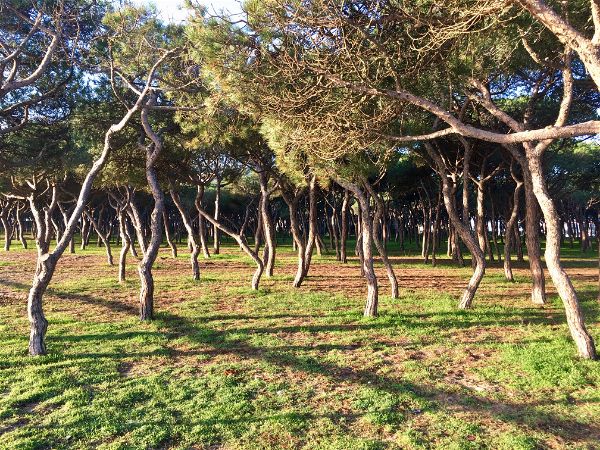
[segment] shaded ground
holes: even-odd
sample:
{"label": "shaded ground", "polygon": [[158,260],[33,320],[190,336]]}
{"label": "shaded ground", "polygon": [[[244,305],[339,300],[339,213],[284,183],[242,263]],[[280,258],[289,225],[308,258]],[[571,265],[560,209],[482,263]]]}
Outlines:
{"label": "shaded ground", "polygon": [[[107,267],[101,249],[95,247],[63,258],[46,301],[49,356],[42,358],[26,357],[28,328],[25,301],[36,253],[17,250],[0,254],[0,448],[314,448],[325,449],[434,448],[600,448],[600,363],[577,360],[561,308],[548,279],[549,305],[541,309],[529,304],[529,275],[524,264],[515,269],[517,283],[504,283],[500,266],[489,268],[472,311],[456,311],[455,303],[470,274],[470,268],[455,268],[443,259],[439,268],[424,267],[415,256],[392,256],[400,284],[401,299],[391,301],[385,271],[377,267],[381,288],[381,316],[375,320],[360,317],[365,287],[355,259],[343,267],[329,255],[315,258],[310,277],[299,291],[290,287],[296,264],[289,247],[279,249],[275,278],[263,280],[260,291],[249,290],[253,265],[233,247],[225,247],[224,254],[202,261],[202,281],[192,282],[185,249],[176,261],[163,249],[155,270],[157,319],[151,323],[139,323],[137,316],[137,278],[133,258],[125,285],[116,283],[116,267]],[[600,309],[596,301],[597,268],[595,259],[567,251],[566,263],[580,293],[591,333],[600,340]]]}

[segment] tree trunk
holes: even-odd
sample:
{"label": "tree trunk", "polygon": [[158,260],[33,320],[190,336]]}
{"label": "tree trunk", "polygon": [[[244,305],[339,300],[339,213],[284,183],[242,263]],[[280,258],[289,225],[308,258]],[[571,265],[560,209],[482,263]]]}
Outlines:
{"label": "tree trunk", "polygon": [[432,267],[436,267],[437,263],[437,256],[436,256],[438,244],[440,228],[441,212],[442,194],[441,185],[440,187],[435,212],[435,216],[433,229],[432,254],[431,256],[432,260]]}
{"label": "tree trunk", "polygon": [[188,240],[192,248],[190,255],[190,263],[192,268],[193,280],[200,280],[200,270],[198,260],[201,248],[200,244],[196,237],[190,217],[182,203],[179,195],[172,184],[170,187],[170,194],[176,207],[179,212],[188,235]]}
{"label": "tree trunk", "polygon": [[378,314],[378,287],[377,280],[374,269],[372,249],[373,241],[373,227],[370,214],[370,206],[367,197],[361,189],[355,184],[336,178],[336,182],[346,189],[350,190],[358,200],[360,207],[361,237],[362,266],[367,283],[367,297],[363,314],[366,317],[376,317]]}
{"label": "tree trunk", "polygon": [[88,211],[85,211],[85,213],[88,217],[88,219],[92,225],[102,243],[104,244],[107,257],[107,261],[108,265],[113,266],[114,264],[113,258],[111,250],[110,237],[110,231],[105,235],[100,229],[99,225]]}
{"label": "tree trunk", "polygon": [[521,191],[523,190],[523,182],[515,179],[516,184],[513,196],[513,203],[510,217],[506,224],[504,250],[504,270],[505,276],[508,281],[514,282],[514,278],[512,270],[511,254],[511,250],[514,234],[514,228],[518,218],[518,212],[519,208]]}
{"label": "tree trunk", "polygon": [[389,260],[386,249],[382,241],[379,231],[379,223],[381,222],[384,212],[384,204],[367,180],[363,180],[363,183],[366,189],[374,200],[376,207],[375,213],[373,218],[372,231],[373,240],[384,265],[391,287],[391,297],[396,300],[399,297],[398,282],[391,263]]}
{"label": "tree trunk", "polygon": [[251,286],[253,290],[258,290],[260,279],[264,269],[264,264],[258,256],[257,252],[254,252],[248,245],[242,233],[237,234],[221,223],[216,221],[199,206],[197,204],[198,211],[205,219],[214,225],[217,225],[221,231],[230,236],[237,242],[241,249],[253,259],[257,266],[252,278]]}
{"label": "tree trunk", "polygon": [[[152,267],[158,254],[159,249],[163,238],[163,223],[162,218],[165,205],[164,195],[159,182],[155,167],[156,161],[162,150],[162,143],[160,139],[152,129],[148,120],[148,108],[144,107],[141,113],[141,119],[145,134],[150,138],[151,143],[145,147],[146,153],[146,177],[154,202],[154,207],[151,214],[150,227],[150,240],[142,259],[139,264],[138,271],[140,278],[140,294],[139,298],[140,308],[140,320],[153,320],[154,282],[152,272]],[[148,102],[149,106],[153,104],[156,98],[153,95]]]}
{"label": "tree trunk", "polygon": [[[215,203],[214,215],[214,219],[218,222],[220,218],[220,210],[221,188],[221,180],[217,175],[216,180]],[[219,254],[220,250],[220,246],[219,229],[217,226],[213,226],[213,254]]]}
{"label": "tree trunk", "polygon": [[[200,214],[198,216],[198,227],[199,229],[198,234],[203,255],[205,259],[210,258],[210,255],[206,239],[206,232],[204,220],[204,216]],[[197,185],[197,194],[195,200],[195,205],[198,212],[202,209],[202,204],[204,193],[204,185]]]}
{"label": "tree trunk", "polygon": [[348,215],[350,208],[350,192],[346,189],[344,189],[344,199],[342,202],[342,206],[341,221],[342,229],[340,247],[340,257],[341,261],[345,264],[348,262],[348,258],[346,254],[346,251],[348,239]]}
{"label": "tree trunk", "polygon": [[548,193],[542,168],[541,156],[535,152],[528,152],[527,162],[533,185],[533,191],[541,208],[547,228],[545,257],[547,266],[554,284],[564,304],[568,326],[579,353],[584,359],[596,359],[596,353],[593,339],[586,329],[583,316],[575,290],[568,275],[563,268],[560,259],[560,220],[554,204]]}
{"label": "tree trunk", "polygon": [[125,213],[121,208],[117,212],[119,224],[119,231],[120,233],[122,246],[119,257],[119,270],[118,279],[119,283],[125,282],[126,278],[126,257],[131,245],[131,241],[126,229],[126,218]]}
{"label": "tree trunk", "polygon": [[308,226],[308,234],[304,251],[305,251],[304,262],[304,273],[303,277],[307,276],[311,263],[313,251],[316,243],[317,233],[317,209],[316,186],[316,175],[311,175],[308,184],[308,201],[309,203],[308,207],[309,211]]}
{"label": "tree trunk", "polygon": [[484,275],[486,263],[484,255],[470,229],[459,217],[454,205],[453,196],[453,190],[448,180],[446,168],[442,159],[436,152],[430,143],[425,143],[428,154],[435,163],[439,175],[442,181],[442,189],[445,206],[450,219],[456,231],[459,233],[462,240],[468,248],[476,262],[473,274],[458,305],[460,309],[466,309],[472,307],[472,302],[478,287]]}
{"label": "tree trunk", "polygon": [[165,208],[162,215],[163,221],[164,231],[167,243],[171,250],[172,258],[176,259],[177,257],[177,248],[172,238],[172,236],[170,230],[168,216]]}
{"label": "tree trunk", "polygon": [[265,264],[265,268],[266,276],[269,277],[273,276],[276,248],[274,227],[270,209],[269,193],[268,186],[268,177],[266,172],[262,171],[259,174],[260,187],[262,200],[260,204],[261,208],[261,213],[263,225],[263,232],[265,240],[265,249],[266,253]]}

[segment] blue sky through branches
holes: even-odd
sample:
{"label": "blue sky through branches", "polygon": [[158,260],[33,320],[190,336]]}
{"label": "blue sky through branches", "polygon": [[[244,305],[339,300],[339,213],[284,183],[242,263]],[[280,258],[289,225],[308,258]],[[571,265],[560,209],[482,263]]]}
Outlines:
{"label": "blue sky through branches", "polygon": [[[136,3],[141,4],[154,4],[163,20],[177,23],[185,20],[188,12],[183,8],[184,0],[136,0]],[[232,14],[236,14],[240,12],[240,3],[236,0],[193,0],[194,3],[198,3],[207,6],[211,14],[219,13],[223,11]]]}

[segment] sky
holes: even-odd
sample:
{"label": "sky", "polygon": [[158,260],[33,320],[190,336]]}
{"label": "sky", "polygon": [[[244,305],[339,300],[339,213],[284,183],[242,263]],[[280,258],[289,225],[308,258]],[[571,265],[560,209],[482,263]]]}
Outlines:
{"label": "sky", "polygon": [[[155,5],[163,20],[177,23],[183,21],[188,13],[180,6],[185,2],[182,0],[136,0],[136,3],[143,4],[147,4],[151,3]],[[235,14],[240,12],[240,3],[236,0],[195,0],[209,8],[209,13],[215,13],[223,11]]]}

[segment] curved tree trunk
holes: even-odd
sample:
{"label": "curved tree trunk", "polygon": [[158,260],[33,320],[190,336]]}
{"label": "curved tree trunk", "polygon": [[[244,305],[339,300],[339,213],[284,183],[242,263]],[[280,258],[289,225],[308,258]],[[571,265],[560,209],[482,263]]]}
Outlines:
{"label": "curved tree trunk", "polygon": [[262,200],[260,204],[261,208],[261,213],[263,225],[263,232],[265,240],[265,268],[266,276],[269,277],[273,276],[276,249],[275,236],[275,232],[270,207],[268,184],[268,177],[265,171],[261,171],[259,175],[261,194]]}
{"label": "curved tree trunk", "polygon": [[176,245],[173,240],[172,237],[169,226],[169,222],[167,213],[165,208],[162,214],[164,230],[165,235],[167,243],[171,250],[172,258],[176,259],[177,257],[177,249]]}
{"label": "curved tree trunk", "polygon": [[[141,120],[146,136],[151,140],[150,144],[145,147],[146,153],[146,177],[154,202],[154,207],[151,214],[150,227],[150,240],[142,259],[138,266],[138,271],[140,278],[140,293],[139,297],[140,315],[140,320],[153,320],[154,282],[152,272],[152,267],[158,254],[159,249],[163,238],[163,213],[165,206],[165,201],[163,192],[159,183],[155,167],[156,161],[162,150],[162,143],[159,137],[152,129],[148,119],[148,108],[144,107],[141,112]],[[155,101],[155,96],[152,96],[148,102],[148,105],[152,105]]]}
{"label": "curved tree trunk", "polygon": [[[220,217],[220,210],[221,188],[221,181],[218,175],[216,178],[215,206],[214,213],[214,217],[215,221],[219,221]],[[217,226],[213,226],[213,254],[219,254],[220,250],[219,228]]]}
{"label": "curved tree trunk", "polygon": [[538,200],[536,198],[530,172],[527,168],[523,172],[524,179],[526,212],[525,221],[526,245],[530,268],[532,275],[532,292],[531,296],[533,304],[542,305],[546,303],[545,284],[545,280],[541,257],[539,234]]}
{"label": "curved tree trunk", "polygon": [[130,248],[131,244],[130,238],[126,230],[126,218],[125,213],[121,208],[117,212],[119,224],[119,229],[121,240],[122,246],[119,257],[119,268],[118,281],[122,284],[126,279],[126,260],[127,254]]}
{"label": "curved tree trunk", "polygon": [[192,249],[190,256],[190,261],[194,280],[200,280],[200,270],[198,260],[200,252],[200,245],[194,231],[190,217],[182,203],[179,195],[175,190],[174,186],[170,186],[170,194],[179,212],[188,235],[188,240],[191,245]]}
{"label": "curved tree trunk", "polygon": [[446,168],[442,159],[437,153],[430,143],[424,143],[430,157],[434,162],[442,182],[442,189],[445,206],[450,219],[454,227],[469,250],[476,263],[473,273],[466,289],[458,305],[460,309],[466,309],[472,307],[472,302],[478,287],[484,275],[486,263],[483,252],[479,246],[471,231],[459,217],[454,204],[453,197],[453,190],[448,180]]}
{"label": "curved tree trunk", "polygon": [[391,286],[391,295],[393,299],[397,299],[399,297],[398,282],[391,263],[389,260],[385,247],[381,239],[379,231],[379,223],[380,223],[384,213],[384,203],[374,190],[367,180],[363,180],[363,184],[375,202],[376,208],[373,220],[373,240],[377,249],[377,250],[381,257]]}
{"label": "curved tree trunk", "polygon": [[441,186],[440,186],[437,204],[436,204],[434,224],[433,230],[432,253],[431,257],[432,261],[432,267],[436,267],[437,263],[437,256],[436,256],[438,244],[440,229],[441,213],[440,215],[441,209],[442,197]]}
{"label": "curved tree trunk", "polygon": [[230,236],[237,242],[241,249],[253,259],[257,266],[252,278],[251,284],[252,290],[258,290],[260,279],[264,269],[264,265],[262,261],[258,256],[259,255],[249,247],[243,235],[244,234],[238,234],[221,223],[216,221],[200,207],[197,211],[208,221],[212,224],[217,226],[221,231]]}
{"label": "curved tree trunk", "polygon": [[203,255],[205,259],[210,258],[210,254],[206,238],[206,230],[205,226],[204,217],[199,213],[201,209],[203,209],[202,203],[205,189],[204,185],[201,184],[197,186],[197,193],[195,199],[195,205],[198,212],[198,234]]}
{"label": "curved tree trunk", "polygon": [[360,207],[361,237],[361,251],[363,256],[362,265],[365,277],[367,281],[367,297],[363,314],[366,317],[376,317],[378,314],[378,287],[376,275],[374,270],[372,249],[373,241],[373,226],[371,220],[369,202],[366,195],[356,184],[337,178],[336,182],[346,189],[350,190],[358,200]]}
{"label": "curved tree trunk", "polygon": [[26,239],[23,224],[21,217],[20,212],[22,208],[18,207],[16,209],[16,214],[15,216],[17,229],[18,231],[18,238],[21,243],[23,248],[26,249],[28,248],[27,240]]}
{"label": "curved tree trunk", "polygon": [[292,284],[292,286],[297,288],[300,287],[305,277],[305,246],[300,232],[300,228],[298,218],[298,203],[300,198],[300,194],[296,194],[293,198],[284,193],[283,197],[289,209],[290,223],[290,229],[293,241],[296,247],[298,261],[296,274]]}
{"label": "curved tree trunk", "polygon": [[308,201],[309,203],[308,234],[305,247],[303,278],[307,276],[311,264],[313,252],[316,245],[317,235],[318,231],[317,230],[318,225],[317,222],[317,209],[316,186],[316,175],[311,175],[308,184]]}
{"label": "curved tree trunk", "polygon": [[560,220],[554,204],[548,193],[542,168],[541,157],[536,151],[528,153],[527,162],[533,186],[533,191],[542,211],[547,228],[545,257],[549,272],[555,286],[564,304],[567,321],[571,335],[576,344],[580,356],[587,359],[596,359],[596,352],[594,342],[585,326],[584,319],[575,290],[568,275],[563,268],[560,259]]}
{"label": "curved tree trunk", "polygon": [[349,211],[350,195],[348,190],[344,189],[344,195],[341,210],[341,232],[340,253],[341,263],[347,263],[347,249],[348,227],[348,217]]}
{"label": "curved tree trunk", "polygon": [[104,244],[107,258],[108,265],[113,266],[114,264],[111,248],[110,239],[110,231],[108,231],[106,235],[100,229],[99,225],[88,211],[85,211],[89,221],[92,225],[102,243]]}
{"label": "curved tree trunk", "polygon": [[521,191],[523,190],[523,182],[515,179],[516,184],[513,196],[513,203],[510,217],[506,224],[504,250],[504,270],[505,276],[508,281],[514,282],[514,278],[512,270],[511,255],[511,248],[514,234],[513,232],[518,216],[518,212],[519,208]]}

